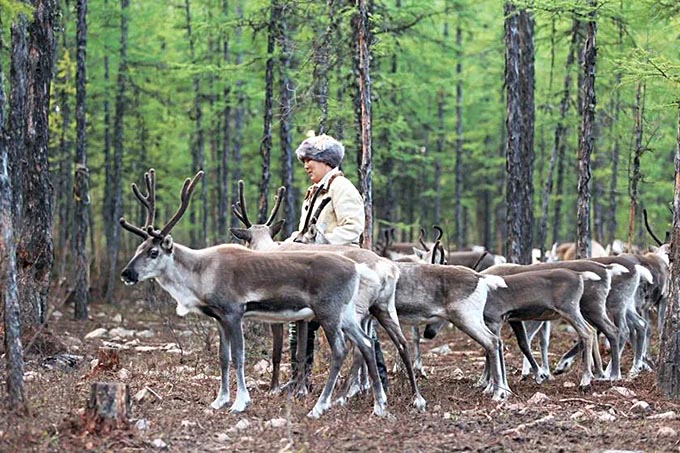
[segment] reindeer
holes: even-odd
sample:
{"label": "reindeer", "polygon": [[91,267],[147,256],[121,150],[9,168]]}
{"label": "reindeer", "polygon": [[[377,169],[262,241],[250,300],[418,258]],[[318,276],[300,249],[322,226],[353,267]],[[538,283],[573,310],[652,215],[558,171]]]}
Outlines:
{"label": "reindeer", "polygon": [[328,380],[309,417],[317,418],[330,407],[332,393],[346,352],[345,337],[349,338],[362,352],[367,362],[373,385],[375,415],[386,415],[386,397],[379,380],[371,341],[361,329],[355,315],[355,301],[361,276],[376,276],[370,269],[338,255],[313,252],[257,252],[238,245],[222,245],[194,250],[174,242],[170,232],[186,211],[192,194],[203,174],[201,170],[191,180],[187,178],[180,193],[180,207],[161,230],[154,227],[155,205],[155,173],[152,168],[145,176],[147,195],[143,195],[135,184],[132,191],[148,211],[145,227],[134,226],[121,217],[120,223],[123,228],[141,237],[143,241],[120,275],[124,283],[130,285],[152,278],[177,301],[177,314],[182,316],[192,312],[202,313],[217,320],[220,342],[221,383],[219,393],[210,406],[217,410],[230,402],[229,381],[229,365],[232,358],[236,370],[237,394],[230,412],[243,412],[251,402],[244,375],[244,344],[242,320],[245,316],[271,322],[317,319],[322,325],[332,351],[332,358]]}
{"label": "reindeer", "polygon": [[[339,254],[355,262],[364,264],[378,275],[378,283],[369,278],[362,278],[355,303],[357,315],[363,324],[372,314],[386,331],[394,344],[406,368],[414,398],[413,405],[423,411],[427,403],[420,393],[411,364],[407,343],[400,326],[395,307],[394,293],[399,276],[399,270],[396,265],[387,259],[379,256],[369,250],[351,246],[305,243],[314,242],[316,237],[323,233],[315,230],[316,220],[330,198],[324,199],[313,213],[310,209],[305,219],[304,225],[295,242],[276,243],[273,239],[283,226],[284,220],[274,222],[285,190],[284,186],[278,189],[273,208],[264,224],[253,224],[248,218],[244,194],[244,182],[238,181],[238,201],[233,207],[234,214],[247,228],[231,228],[231,233],[237,238],[243,240],[252,250],[273,251],[310,251]],[[272,360],[273,364],[272,383],[271,389],[275,390],[278,386],[283,337],[283,325],[272,325],[273,343]],[[303,366],[298,366],[298,375],[294,380],[299,383],[305,379]],[[306,338],[298,338],[299,351],[306,346]],[[352,381],[348,380],[343,394],[348,394]],[[305,358],[305,353],[298,352],[298,362]],[[304,327],[299,325],[298,333],[305,332]],[[316,198],[309,205],[314,206]]]}

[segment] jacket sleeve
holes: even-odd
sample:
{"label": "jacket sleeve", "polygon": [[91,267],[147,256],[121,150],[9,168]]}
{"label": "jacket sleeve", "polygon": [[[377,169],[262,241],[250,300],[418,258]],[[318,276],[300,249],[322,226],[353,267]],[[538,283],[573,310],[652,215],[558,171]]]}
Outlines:
{"label": "jacket sleeve", "polygon": [[324,234],[331,244],[347,245],[352,244],[359,244],[360,236],[363,232],[365,224],[365,216],[363,203],[363,199],[358,191],[350,181],[344,177],[338,177],[331,185],[329,192],[331,199],[331,205],[334,211],[337,225],[330,231],[325,231]]}

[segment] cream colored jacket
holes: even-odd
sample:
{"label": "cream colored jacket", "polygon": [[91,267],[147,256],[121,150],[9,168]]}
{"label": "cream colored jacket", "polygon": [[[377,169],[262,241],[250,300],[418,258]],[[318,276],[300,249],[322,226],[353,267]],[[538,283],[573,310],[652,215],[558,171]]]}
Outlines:
{"label": "cream colored jacket", "polygon": [[317,188],[322,191],[311,208],[313,213],[321,203],[323,199],[330,197],[331,200],[320,213],[316,226],[318,231],[322,232],[331,244],[344,245],[359,245],[360,236],[363,232],[365,224],[365,217],[362,197],[356,188],[338,169],[334,168],[317,184],[310,187],[303,203],[298,230],[292,234],[291,238],[296,238],[298,233],[303,228],[314,192]]}

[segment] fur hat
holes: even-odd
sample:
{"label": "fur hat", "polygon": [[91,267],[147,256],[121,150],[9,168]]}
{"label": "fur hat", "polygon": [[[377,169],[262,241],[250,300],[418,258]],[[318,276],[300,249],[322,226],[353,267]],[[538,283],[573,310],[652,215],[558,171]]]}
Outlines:
{"label": "fur hat", "polygon": [[338,141],[329,135],[324,134],[315,136],[305,139],[296,150],[296,155],[298,160],[309,159],[326,163],[332,167],[338,167],[341,163],[343,159],[345,150],[343,145]]}

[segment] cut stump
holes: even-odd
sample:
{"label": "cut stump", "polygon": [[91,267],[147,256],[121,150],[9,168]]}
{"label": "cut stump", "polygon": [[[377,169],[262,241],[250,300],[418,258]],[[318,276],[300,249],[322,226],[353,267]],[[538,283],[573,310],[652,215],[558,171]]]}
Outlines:
{"label": "cut stump", "polygon": [[129,387],[128,384],[96,382],[91,385],[90,395],[84,415],[84,423],[86,431],[93,432],[109,432],[116,429],[127,428],[129,425],[129,419],[131,403]]}

